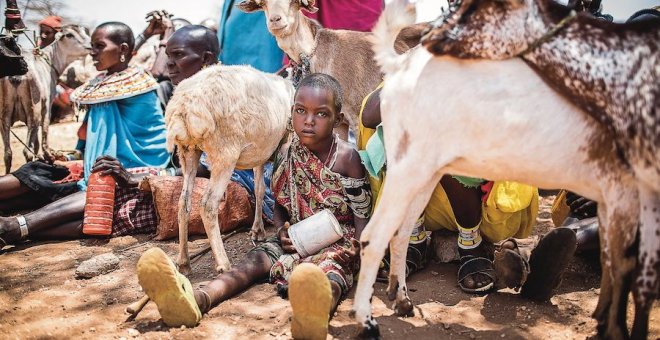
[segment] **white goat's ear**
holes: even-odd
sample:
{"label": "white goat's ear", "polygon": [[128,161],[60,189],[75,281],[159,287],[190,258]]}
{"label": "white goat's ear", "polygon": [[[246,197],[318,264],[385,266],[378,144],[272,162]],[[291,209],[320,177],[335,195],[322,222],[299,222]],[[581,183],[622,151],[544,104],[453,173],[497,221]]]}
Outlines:
{"label": "white goat's ear", "polygon": [[316,0],[299,0],[300,4],[300,6],[310,13],[314,13],[318,11],[318,9],[315,5]]}
{"label": "white goat's ear", "polygon": [[256,11],[263,10],[263,0],[245,0],[240,2],[240,3],[236,5],[240,10],[247,13],[251,13]]}

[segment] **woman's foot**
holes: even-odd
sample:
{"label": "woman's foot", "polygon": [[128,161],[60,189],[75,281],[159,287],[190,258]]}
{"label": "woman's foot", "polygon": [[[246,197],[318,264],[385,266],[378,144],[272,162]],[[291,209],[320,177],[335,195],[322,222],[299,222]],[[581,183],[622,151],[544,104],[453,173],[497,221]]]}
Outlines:
{"label": "woman's foot", "polygon": [[459,247],[460,263],[458,274],[458,283],[461,289],[468,293],[484,293],[490,291],[494,286],[496,278],[490,253],[483,241],[480,245],[473,249],[464,249]]}
{"label": "woman's foot", "polygon": [[138,280],[143,289],[150,299],[156,303],[159,312],[165,324],[172,327],[178,327],[182,325],[189,327],[197,326],[202,317],[201,312],[196,302],[193,292],[192,286],[187,278],[178,272],[175,265],[169,257],[159,248],[151,248],[144,253],[140,258],[137,265]]}
{"label": "woman's foot", "polygon": [[302,263],[295,268],[290,277],[288,293],[293,312],[291,323],[291,330],[293,339],[326,339],[327,335],[329,319],[329,315],[333,302],[332,290],[328,279],[325,274],[318,266],[308,263]]}
{"label": "woman's foot", "polygon": [[496,289],[508,288],[512,288],[518,292],[525,282],[530,271],[527,259],[529,257],[521,253],[518,242],[513,239],[508,239],[503,242],[494,253],[494,257],[493,266],[496,273],[497,280],[496,285]]}
{"label": "woman's foot", "polygon": [[18,221],[15,217],[0,217],[0,249],[7,245],[12,245],[16,243],[21,240],[21,234]]}
{"label": "woman's foot", "polygon": [[538,301],[547,301],[552,297],[554,289],[560,284],[563,272],[564,272],[575,252],[577,244],[575,232],[567,228],[557,228],[552,230],[543,237],[532,251],[529,260],[530,273],[526,281],[521,290],[521,295],[527,298]]}

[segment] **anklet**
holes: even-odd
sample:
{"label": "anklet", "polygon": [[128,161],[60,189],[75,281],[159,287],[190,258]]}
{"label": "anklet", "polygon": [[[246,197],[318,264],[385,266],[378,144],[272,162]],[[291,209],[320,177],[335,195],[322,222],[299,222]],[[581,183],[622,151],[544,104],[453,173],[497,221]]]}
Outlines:
{"label": "anklet", "polygon": [[479,246],[482,240],[482,238],[479,231],[480,223],[478,225],[472,228],[464,228],[458,225],[458,246],[463,249],[473,249]]}
{"label": "anklet", "polygon": [[27,223],[25,217],[22,215],[20,215],[16,217],[16,218],[19,224],[20,231],[21,235],[21,239],[24,239],[26,236],[27,238],[28,232]]}

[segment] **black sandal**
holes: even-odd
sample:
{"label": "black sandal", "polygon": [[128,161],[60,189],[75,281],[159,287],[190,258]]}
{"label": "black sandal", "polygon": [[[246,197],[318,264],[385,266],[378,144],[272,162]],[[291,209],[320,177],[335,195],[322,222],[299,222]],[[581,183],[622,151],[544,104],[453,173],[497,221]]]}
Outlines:
{"label": "black sandal", "polygon": [[[458,283],[460,288],[467,293],[486,293],[493,289],[496,281],[495,271],[493,267],[493,262],[488,258],[471,254],[467,254],[460,257],[460,262],[461,264],[458,271]],[[481,287],[471,288],[467,287],[464,283],[465,279],[476,274],[482,274],[490,278],[490,283],[487,284]],[[465,251],[459,248],[459,253],[463,252]]]}
{"label": "black sandal", "polygon": [[541,239],[536,247],[532,250],[529,261],[530,273],[526,281],[522,286],[521,293],[522,296],[537,301],[547,301],[552,297],[554,289],[560,284],[562,275],[573,256],[575,252],[577,244],[575,232],[568,228],[556,228],[549,232]]}

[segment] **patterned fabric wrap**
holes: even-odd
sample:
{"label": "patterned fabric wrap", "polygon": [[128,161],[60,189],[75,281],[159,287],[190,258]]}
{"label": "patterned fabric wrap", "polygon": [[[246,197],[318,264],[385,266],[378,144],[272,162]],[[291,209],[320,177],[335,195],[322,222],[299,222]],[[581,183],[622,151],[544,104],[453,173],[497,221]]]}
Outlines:
{"label": "patterned fabric wrap", "polygon": [[[362,211],[356,214],[351,206],[350,200],[342,183],[342,176],[332,171],[295,137],[289,148],[281,159],[276,160],[272,183],[272,187],[276,202],[286,209],[290,217],[290,223],[294,224],[311,216],[324,209],[330,210],[337,219],[344,233],[344,237],[330,246],[309,257],[302,258],[297,254],[286,254],[281,256],[271,269],[271,281],[277,283],[286,283],[295,266],[304,262],[313,263],[319,266],[328,276],[332,276],[334,281],[338,281],[344,293],[350,289],[353,283],[353,275],[357,263],[351,263],[346,265],[338,263],[335,259],[338,252],[343,248],[347,249],[351,247],[350,240],[355,237],[354,216],[363,216],[369,213]],[[369,203],[367,211],[371,208]],[[361,180],[366,184],[366,179]],[[371,200],[370,195],[367,200]]]}
{"label": "patterned fabric wrap", "polygon": [[341,177],[340,180],[350,207],[356,217],[367,219],[371,216],[371,202],[372,198],[367,177],[359,179],[347,177]]}
{"label": "patterned fabric wrap", "polygon": [[[158,219],[152,196],[150,192],[141,191],[136,187],[134,188],[117,188],[115,192],[115,197],[113,223],[112,237],[122,236],[136,234],[151,234],[155,232],[158,224]],[[134,174],[142,174],[146,173],[153,176],[157,176],[160,168],[146,167],[135,168],[127,169],[128,172]]]}
{"label": "patterned fabric wrap", "polygon": [[71,100],[79,105],[87,105],[100,103],[127,98],[142,94],[158,89],[159,85],[152,76],[145,71],[138,67],[132,66],[125,70],[108,76],[101,74],[74,90],[70,96]]}

